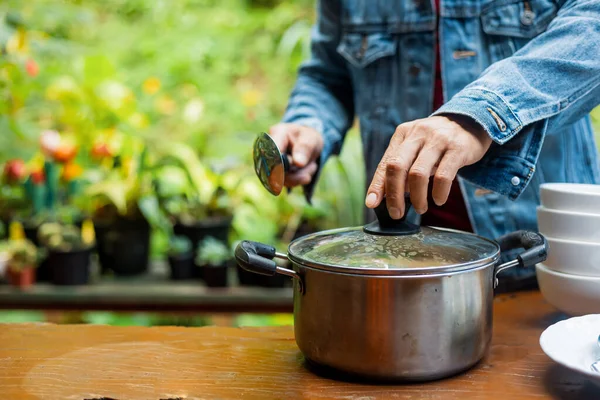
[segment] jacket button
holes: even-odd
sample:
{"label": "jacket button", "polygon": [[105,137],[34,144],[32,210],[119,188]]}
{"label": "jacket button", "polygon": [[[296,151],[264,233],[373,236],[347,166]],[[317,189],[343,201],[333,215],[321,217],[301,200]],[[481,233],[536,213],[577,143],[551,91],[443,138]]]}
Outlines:
{"label": "jacket button", "polygon": [[513,176],[511,179],[511,184],[514,186],[516,186],[520,184],[520,178],[516,176]]}
{"label": "jacket button", "polygon": [[532,11],[529,10],[525,10],[521,15],[520,19],[522,24],[526,26],[528,26],[532,25],[535,19],[536,14]]}

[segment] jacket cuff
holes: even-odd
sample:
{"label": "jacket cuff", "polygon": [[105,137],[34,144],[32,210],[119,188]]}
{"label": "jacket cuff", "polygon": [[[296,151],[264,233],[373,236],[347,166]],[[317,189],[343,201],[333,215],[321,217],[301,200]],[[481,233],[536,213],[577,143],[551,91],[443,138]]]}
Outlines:
{"label": "jacket cuff", "polygon": [[523,125],[519,118],[504,99],[498,94],[487,89],[475,87],[463,90],[453,97],[445,104],[431,115],[456,114],[466,116],[471,118],[482,126],[494,142],[500,144],[504,144],[522,129]]}

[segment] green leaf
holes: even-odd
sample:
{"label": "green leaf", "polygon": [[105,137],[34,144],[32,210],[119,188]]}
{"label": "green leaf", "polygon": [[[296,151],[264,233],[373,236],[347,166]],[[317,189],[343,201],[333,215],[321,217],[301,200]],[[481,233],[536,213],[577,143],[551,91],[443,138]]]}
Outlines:
{"label": "green leaf", "polygon": [[56,163],[47,161],[44,166],[44,168],[46,179],[46,202],[45,206],[50,210],[54,210],[56,207],[58,199],[59,178],[59,171],[60,167]]}
{"label": "green leaf", "polygon": [[241,204],[236,210],[234,218],[232,223],[233,227],[240,238],[256,241],[269,244],[273,244],[277,239],[278,228],[276,220],[266,218],[262,215],[252,206],[248,204]]}
{"label": "green leaf", "polygon": [[182,195],[186,196],[191,194],[190,182],[188,178],[188,175],[185,170],[179,167],[170,165],[159,167],[155,174],[155,182],[157,187],[158,193],[160,197],[169,197]]}
{"label": "green leaf", "polygon": [[163,230],[164,231],[171,231],[171,225],[168,219],[161,209],[157,197],[154,195],[145,195],[139,199],[137,203],[138,207],[145,218],[154,228]]}
{"label": "green leaf", "polygon": [[199,199],[203,204],[207,204],[212,198],[218,187],[218,177],[213,173],[203,164],[198,156],[192,148],[182,143],[174,143],[166,144],[162,153],[163,157],[170,158],[178,162],[187,174],[198,195]]}
{"label": "green leaf", "polygon": [[95,86],[105,80],[112,78],[115,74],[115,69],[109,58],[105,55],[100,54],[98,55],[91,55],[84,57],[82,61],[81,59],[83,78],[87,86]]}
{"label": "green leaf", "polygon": [[86,192],[87,196],[101,198],[113,204],[121,215],[125,215],[127,212],[127,193],[129,188],[127,186],[124,182],[115,180],[108,180],[95,183],[87,187]]}

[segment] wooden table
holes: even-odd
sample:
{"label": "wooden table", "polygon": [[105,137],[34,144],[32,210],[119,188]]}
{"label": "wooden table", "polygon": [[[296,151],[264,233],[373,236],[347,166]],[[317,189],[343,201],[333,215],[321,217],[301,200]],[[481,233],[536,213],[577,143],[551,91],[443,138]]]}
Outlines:
{"label": "wooden table", "polygon": [[496,298],[494,338],[489,356],[471,371],[450,379],[426,384],[400,385],[372,385],[344,382],[318,376],[307,370],[295,343],[291,327],[253,329],[219,328],[130,327],[33,325],[0,325],[0,390],[3,399],[141,399],[145,400],[172,399],[339,399],[366,400],[385,399],[470,400],[505,399],[509,400],[538,399],[600,400],[600,390],[580,377],[554,364],[542,352],[538,344],[539,335],[546,326],[566,317],[552,310],[536,291],[517,295],[504,295]]}

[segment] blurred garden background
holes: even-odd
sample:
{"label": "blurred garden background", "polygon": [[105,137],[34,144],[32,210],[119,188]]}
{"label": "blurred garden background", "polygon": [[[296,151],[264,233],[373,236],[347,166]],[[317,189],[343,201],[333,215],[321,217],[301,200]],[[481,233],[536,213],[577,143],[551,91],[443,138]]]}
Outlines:
{"label": "blurred garden background", "polygon": [[[69,283],[48,275],[53,263],[71,264],[76,271],[89,268],[82,259],[92,254],[100,270],[79,278],[92,285],[99,276],[127,275],[131,285],[155,263],[195,265],[193,272],[180,270],[182,280],[221,280],[216,267],[228,265],[227,285],[244,283],[244,276],[231,276],[230,249],[241,238],[273,244],[283,251],[290,240],[309,231],[361,224],[364,183],[360,143],[356,129],[349,136],[341,156],[328,162],[318,185],[313,206],[307,205],[300,191],[274,198],[261,186],[252,169],[251,148],[257,134],[280,120],[300,62],[309,55],[309,30],[314,19],[314,0],[3,0],[0,5],[0,163],[3,167],[0,206],[3,234],[19,245],[3,244],[20,257],[14,264],[22,287],[28,285],[25,269],[38,262],[37,280],[64,285]],[[113,312],[53,313],[14,310],[0,312],[0,321],[45,320],[149,325],[214,323],[216,317],[117,313]],[[242,315],[225,323],[252,325],[291,323],[289,314],[256,316]],[[249,282],[262,287],[282,287],[282,282]],[[23,242],[25,237],[35,244],[35,249]]]}
{"label": "blurred garden background", "polygon": [[[27,238],[38,246],[37,253],[22,244],[13,250],[23,255],[20,270],[38,259],[37,281],[51,281],[48,263],[54,258],[64,263],[64,253],[80,253],[95,244],[101,264],[99,275],[134,276],[145,272],[145,252],[151,263],[191,252],[196,264],[223,264],[236,240],[243,238],[274,244],[283,251],[290,239],[311,231],[361,223],[363,182],[358,134],[352,132],[342,155],[327,164],[311,206],[307,205],[300,191],[275,198],[262,188],[252,169],[251,150],[255,136],[280,120],[300,62],[309,55],[309,30],[314,19],[313,0],[280,1],[272,0],[109,0],[10,0],[0,3],[0,164],[4,165],[0,202],[0,213],[6,236],[14,239]],[[83,322],[101,320],[105,322],[159,324],[162,319],[150,315],[88,314],[78,316]],[[43,318],[43,312],[10,311],[0,315],[0,319]],[[196,225],[204,225],[205,235],[192,230]],[[279,286],[283,283],[258,282],[259,286]],[[254,319],[264,325],[268,315]],[[195,319],[190,324],[204,323],[206,318]],[[94,273],[85,280],[94,284]]]}

